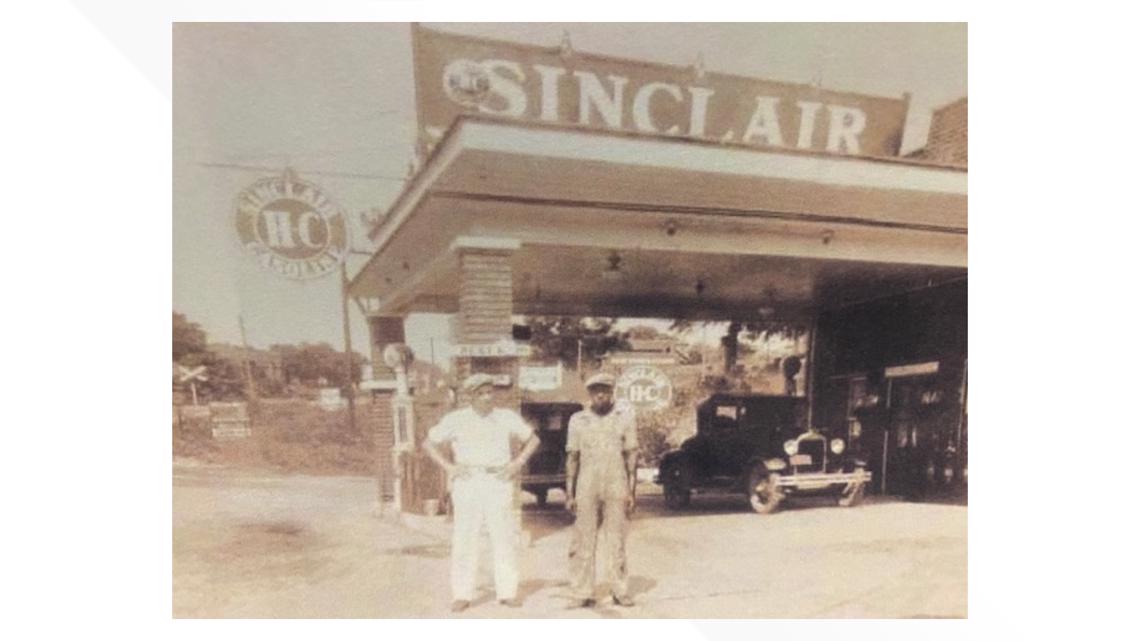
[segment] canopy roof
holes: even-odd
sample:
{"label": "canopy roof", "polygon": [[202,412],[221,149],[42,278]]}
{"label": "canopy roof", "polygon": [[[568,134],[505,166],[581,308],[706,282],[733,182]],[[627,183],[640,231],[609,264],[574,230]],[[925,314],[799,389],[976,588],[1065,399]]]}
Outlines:
{"label": "canopy roof", "polygon": [[458,251],[465,246],[513,250],[514,313],[699,318],[715,319],[766,316],[795,318],[828,308],[965,277],[967,264],[967,170],[902,159],[867,158],[721,144],[671,137],[597,131],[562,125],[523,124],[461,116],[455,123],[382,221],[370,234],[378,250],[350,282],[350,292],[372,313],[455,312],[458,305]]}

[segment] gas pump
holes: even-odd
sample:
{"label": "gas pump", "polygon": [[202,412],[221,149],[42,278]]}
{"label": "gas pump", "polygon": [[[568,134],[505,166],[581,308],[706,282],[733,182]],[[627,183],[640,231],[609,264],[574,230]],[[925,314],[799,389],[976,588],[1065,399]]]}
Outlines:
{"label": "gas pump", "polygon": [[407,368],[414,358],[410,348],[401,344],[390,344],[383,350],[384,362],[396,372],[397,391],[391,401],[394,425],[394,444],[392,452],[395,475],[393,492],[394,496],[394,508],[397,514],[402,512],[406,504],[410,503],[406,494],[411,488],[409,482],[411,477],[412,455],[415,449],[414,407],[407,379]]}

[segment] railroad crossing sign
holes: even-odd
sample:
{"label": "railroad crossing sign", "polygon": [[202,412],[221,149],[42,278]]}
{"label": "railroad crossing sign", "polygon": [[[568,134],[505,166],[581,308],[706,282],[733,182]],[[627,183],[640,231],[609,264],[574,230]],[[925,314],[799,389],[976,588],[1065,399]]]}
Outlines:
{"label": "railroad crossing sign", "polygon": [[208,380],[206,373],[206,366],[202,365],[192,369],[179,365],[177,367],[180,383],[189,383],[191,388],[193,404],[198,406],[198,399],[196,389],[196,383],[200,381],[204,382]]}
{"label": "railroad crossing sign", "polygon": [[191,369],[180,365],[177,366],[179,373],[179,382],[184,383],[194,381],[204,381],[208,380],[206,373],[206,366],[201,366]]}

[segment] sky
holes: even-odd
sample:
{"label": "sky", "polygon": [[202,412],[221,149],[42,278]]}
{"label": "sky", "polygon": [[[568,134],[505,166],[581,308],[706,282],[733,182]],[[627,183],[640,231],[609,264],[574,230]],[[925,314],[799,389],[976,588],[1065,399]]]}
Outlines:
{"label": "sky", "polygon": [[[291,281],[258,265],[239,245],[235,224],[235,197],[255,181],[288,165],[332,195],[349,217],[355,251],[370,250],[359,214],[372,209],[386,210],[398,195],[411,160],[416,131],[410,27],[407,23],[180,23],[173,31],[173,308],[204,328],[211,342],[241,343],[241,323],[252,348],[280,343],[321,342],[344,347],[338,274],[309,281]],[[932,109],[966,95],[966,26],[960,24],[560,23],[436,23],[424,25],[438,30],[546,46],[556,46],[567,32],[575,50],[667,64],[690,65],[701,55],[707,70],[780,81],[818,83],[825,88],[888,96],[912,95],[902,152],[923,146]],[[440,365],[446,359],[450,333],[446,315],[411,315],[406,325],[408,344],[425,360],[433,350]],[[358,309],[349,305],[353,349],[368,355],[367,323]],[[348,263],[350,276],[363,264],[364,256],[352,256]]]}

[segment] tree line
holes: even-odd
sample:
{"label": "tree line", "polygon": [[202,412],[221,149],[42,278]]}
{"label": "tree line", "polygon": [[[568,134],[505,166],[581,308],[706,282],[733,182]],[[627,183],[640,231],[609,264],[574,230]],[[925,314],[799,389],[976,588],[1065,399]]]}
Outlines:
{"label": "tree line", "polygon": [[[350,383],[359,383],[366,359],[356,351],[351,354],[351,370],[344,353],[325,343],[274,344],[267,350],[251,350],[248,359],[243,357],[245,351],[240,346],[210,345],[206,331],[183,314],[172,312],[172,360],[175,365],[190,370],[205,365],[207,380],[196,382],[197,392],[203,400],[236,400],[248,397],[251,384],[257,396],[304,396],[316,387],[332,387],[347,388]],[[172,370],[176,386],[185,384],[179,383],[179,369]]]}
{"label": "tree line", "polygon": [[[219,346],[210,346],[206,332],[196,323],[173,311],[173,363],[189,369],[205,365],[209,380],[197,383],[198,392],[210,400],[231,400],[248,396],[250,384],[258,396],[286,396],[303,395],[317,387],[339,387],[345,390],[350,384],[349,365],[344,353],[325,343],[274,344],[267,350],[254,350],[246,374],[240,347],[225,346],[224,353],[219,353]],[[547,361],[559,361],[568,368],[594,369],[600,365],[607,354],[629,348],[631,339],[676,339],[676,334],[693,329],[696,323],[675,319],[670,328],[675,334],[662,332],[651,326],[636,326],[621,332],[616,325],[616,319],[560,316],[534,316],[527,319],[523,335],[515,337],[529,342],[537,358]],[[752,349],[740,338],[765,340],[777,336],[797,338],[805,329],[790,323],[753,321],[732,321],[720,340],[723,348],[723,371],[730,376],[739,358]],[[351,384],[360,383],[362,366],[368,361],[358,353],[352,352]]]}

